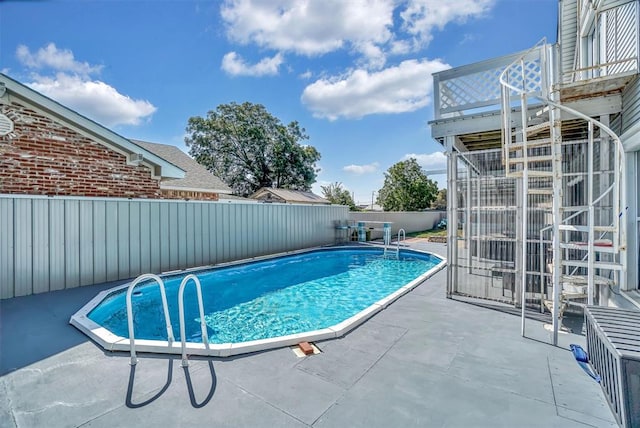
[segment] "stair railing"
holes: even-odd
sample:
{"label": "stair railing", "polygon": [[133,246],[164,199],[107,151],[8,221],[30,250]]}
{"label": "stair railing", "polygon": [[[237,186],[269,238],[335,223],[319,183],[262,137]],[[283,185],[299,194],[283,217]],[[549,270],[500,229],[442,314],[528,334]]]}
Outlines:
{"label": "stair railing", "polygon": [[[626,221],[620,221],[626,210],[626,178],[623,170],[626,157],[621,140],[611,129],[601,122],[563,104],[551,95],[553,81],[546,78],[553,75],[552,67],[547,68],[546,53],[546,42],[544,38],[504,69],[500,76],[502,110],[503,156],[506,176],[511,176],[511,169],[509,160],[513,135],[511,119],[511,94],[514,92],[520,96],[522,140],[522,172],[524,195],[523,206],[522,313],[522,334],[524,335],[525,312],[527,247],[527,199],[528,175],[527,120],[528,94],[534,98],[539,99],[542,103],[584,120],[589,124],[589,145],[593,146],[593,130],[596,125],[601,131],[600,137],[603,141],[602,131],[613,140],[617,151],[614,162],[614,183],[594,201],[591,184],[587,209],[589,214],[588,224],[589,234],[588,264],[589,276],[593,276],[594,266],[594,209],[596,204],[618,184],[618,191],[613,191],[613,214],[614,218],[613,237],[613,246],[618,255],[621,272],[626,271]],[[540,80],[540,92],[531,90],[527,85],[527,77],[525,59],[536,49],[540,49]],[[559,327],[556,321],[559,310],[559,284],[554,284],[554,344],[557,344],[557,331]],[[553,137],[555,132],[560,129],[559,123],[555,123],[555,114],[550,113],[551,144],[558,144],[558,138]],[[509,83],[509,76],[519,68],[522,88]],[[554,187],[562,184],[562,172],[557,170],[554,176]],[[554,254],[559,254],[559,239],[557,235],[553,239]],[[554,206],[559,203],[557,189],[554,193]],[[624,277],[620,274],[620,286],[624,287]],[[593,279],[590,279],[589,289],[593,290]],[[557,159],[552,156],[554,167],[558,164]],[[554,273],[554,282],[560,282],[558,276]],[[549,229],[544,227],[540,234],[542,240],[544,231]],[[592,148],[590,147],[590,161],[592,161]],[[556,273],[560,264],[558,259]],[[558,149],[551,151],[559,154]],[[554,208],[554,215],[559,212]],[[538,82],[533,78],[534,85]],[[593,168],[591,162],[589,168]]]}

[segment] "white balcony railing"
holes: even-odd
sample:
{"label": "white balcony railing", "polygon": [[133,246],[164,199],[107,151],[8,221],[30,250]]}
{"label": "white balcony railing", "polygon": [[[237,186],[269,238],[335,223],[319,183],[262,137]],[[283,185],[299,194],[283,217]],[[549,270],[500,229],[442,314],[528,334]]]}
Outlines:
{"label": "white balcony railing", "polygon": [[562,83],[571,83],[585,80],[639,72],[638,45],[639,20],[638,15],[638,1],[630,1],[613,7],[598,6],[595,12],[590,2],[585,3],[583,12],[581,13],[580,38],[581,49],[579,63],[573,70],[563,73]]}
{"label": "white balcony railing", "polygon": [[[454,68],[433,74],[434,88],[434,100],[435,120],[439,119],[497,110],[500,108],[501,96],[499,77],[508,65],[522,56],[523,52],[505,56],[459,67]],[[515,87],[525,87],[528,92],[540,92],[543,88],[542,75],[540,67],[540,50],[545,46],[541,46],[533,50],[525,53],[524,72],[519,68],[510,70],[509,79]]]}

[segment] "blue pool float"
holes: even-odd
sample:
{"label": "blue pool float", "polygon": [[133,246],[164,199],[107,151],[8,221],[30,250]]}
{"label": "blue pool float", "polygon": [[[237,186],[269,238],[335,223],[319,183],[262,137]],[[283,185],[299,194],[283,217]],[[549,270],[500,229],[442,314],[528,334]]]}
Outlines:
{"label": "blue pool float", "polygon": [[579,345],[574,344],[570,344],[570,348],[579,366],[593,379],[599,384],[601,380],[600,376],[594,373],[589,365],[589,360],[587,352]]}

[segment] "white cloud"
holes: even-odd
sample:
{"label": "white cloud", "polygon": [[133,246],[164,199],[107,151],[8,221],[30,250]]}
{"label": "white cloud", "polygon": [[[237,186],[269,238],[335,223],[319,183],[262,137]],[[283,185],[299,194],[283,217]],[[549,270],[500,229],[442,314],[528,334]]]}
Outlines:
{"label": "white cloud", "polygon": [[145,100],[136,100],[120,93],[113,87],[89,76],[100,72],[103,66],[95,66],[85,62],[80,62],[76,60],[72,51],[65,49],[58,49],[52,42],[33,53],[28,47],[23,45],[18,46],[16,53],[18,60],[28,68],[39,72],[31,74],[33,81],[27,85],[34,89],[70,108],[107,126],[124,125],[139,125],[143,119],[150,117],[157,109],[153,104]]}
{"label": "white cloud", "polygon": [[85,62],[76,61],[71,50],[63,49],[58,49],[54,43],[50,43],[33,54],[28,47],[24,45],[18,45],[16,52],[17,59],[24,65],[32,69],[40,69],[49,68],[58,71],[70,72],[85,75],[100,72],[103,66],[93,66]]}
{"label": "white cloud", "polygon": [[442,29],[450,22],[464,22],[469,18],[482,16],[488,12],[495,4],[495,0],[457,0],[452,2],[448,2],[440,0],[408,0],[404,9],[399,13],[402,20],[402,29],[414,38],[416,49],[427,44],[432,40],[434,30],[438,29]]}
{"label": "white cloud", "polygon": [[358,54],[360,58],[357,62],[360,66],[375,70],[385,67],[388,54],[401,55],[417,51],[430,43],[434,32],[443,28],[450,22],[463,22],[470,18],[482,16],[492,8],[496,0],[458,0],[451,2],[439,0],[233,0],[225,0],[220,9],[227,36],[231,41],[244,45],[252,45],[281,52],[288,52],[311,57],[342,50]]}
{"label": "white cloud", "polygon": [[120,94],[115,88],[103,82],[95,80],[85,80],[78,76],[71,76],[59,72],[54,78],[37,76],[34,82],[28,83],[30,87],[83,114],[109,126],[120,125],[138,125],[142,119],[153,114],[158,109],[149,102],[144,100],[135,100],[125,95]]}
{"label": "white cloud", "polygon": [[394,67],[390,67],[381,71],[372,73],[362,69],[355,70],[343,76],[318,80],[305,88],[301,98],[303,103],[313,112],[314,116],[334,120],[340,117],[349,118],[360,118],[369,114],[411,112],[426,106],[429,102],[432,91],[432,83],[431,74],[451,67],[439,60],[407,60]]}
{"label": "white cloud", "polygon": [[354,164],[343,167],[344,171],[358,175],[369,174],[377,172],[379,168],[379,162],[375,162],[370,164],[364,165],[356,165]]}
{"label": "white cloud", "polygon": [[300,79],[306,80],[310,79],[313,75],[313,72],[310,70],[308,70],[303,73],[302,72],[299,76]]}
{"label": "white cloud", "polygon": [[226,24],[227,35],[231,40],[243,44],[255,44],[260,47],[309,56],[317,56],[345,48],[360,52],[365,55],[372,54],[379,55],[371,46],[387,43],[392,37],[394,0],[327,0],[323,1],[307,0],[226,0],[221,7],[221,15]]}
{"label": "white cloud", "polygon": [[404,155],[402,159],[403,161],[411,158],[415,158],[418,164],[425,169],[430,170],[439,170],[447,168],[447,160],[446,155],[442,152],[433,152],[435,153],[423,154],[418,154],[412,153]]}
{"label": "white cloud", "polygon": [[244,59],[235,52],[230,52],[225,54],[222,61],[221,69],[227,73],[234,76],[242,75],[243,76],[253,76],[276,75],[278,74],[280,65],[283,63],[283,55],[279,53],[272,57],[268,57],[264,58],[257,63],[252,65],[246,63]]}

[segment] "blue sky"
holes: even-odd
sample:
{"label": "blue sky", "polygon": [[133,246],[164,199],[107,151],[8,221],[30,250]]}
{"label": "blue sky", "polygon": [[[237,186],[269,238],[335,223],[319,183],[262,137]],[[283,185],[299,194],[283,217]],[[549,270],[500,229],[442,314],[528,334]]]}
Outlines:
{"label": "blue sky", "polygon": [[[428,123],[433,117],[430,73],[527,49],[543,37],[554,43],[556,39],[557,0],[330,0],[126,1],[4,1],[0,2],[0,71],[127,137],[183,147],[188,117],[202,116],[222,103],[249,101],[262,104],[285,124],[297,119],[310,137],[308,142],[321,152],[319,180],[312,189],[320,195],[320,185],[338,181],[353,193],[357,202],[366,204],[383,185],[385,171],[393,164],[413,155],[427,171],[446,168],[442,147],[431,139]],[[445,188],[444,176],[433,177]]]}

